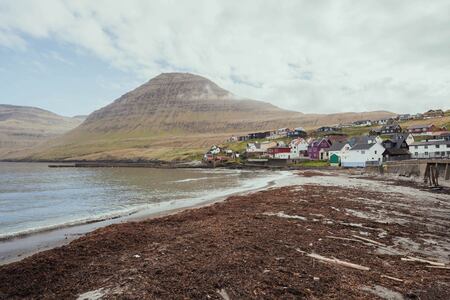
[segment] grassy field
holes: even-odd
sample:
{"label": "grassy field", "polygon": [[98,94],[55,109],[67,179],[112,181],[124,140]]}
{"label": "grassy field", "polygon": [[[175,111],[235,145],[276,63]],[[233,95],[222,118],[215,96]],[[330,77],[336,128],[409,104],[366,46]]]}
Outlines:
{"label": "grassy field", "polygon": [[[17,157],[25,157],[29,159],[52,160],[114,160],[137,159],[157,159],[169,161],[178,160],[200,160],[205,152],[213,145],[220,145],[236,152],[243,153],[248,142],[264,141],[264,139],[238,142],[224,142],[232,135],[228,133],[218,134],[193,134],[178,132],[167,132],[163,133],[149,132],[119,132],[121,133],[97,135],[86,133],[81,136],[69,133],[63,140],[49,141],[30,152],[13,154]],[[440,118],[402,122],[399,124],[405,129],[411,125],[424,124],[434,124],[438,126],[447,126],[450,130],[450,117],[447,111],[447,116]],[[380,126],[347,128],[341,131],[351,137],[368,134],[371,130]],[[283,141],[288,144],[291,139],[283,138],[273,141]]]}
{"label": "grassy field", "polygon": [[328,161],[312,160],[310,161],[303,161],[291,164],[291,166],[304,167],[325,167],[329,166],[329,162]]}

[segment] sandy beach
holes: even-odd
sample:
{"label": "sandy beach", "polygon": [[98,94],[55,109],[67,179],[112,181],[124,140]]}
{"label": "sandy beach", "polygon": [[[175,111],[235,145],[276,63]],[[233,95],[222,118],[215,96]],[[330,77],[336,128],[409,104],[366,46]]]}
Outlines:
{"label": "sandy beach", "polygon": [[450,195],[421,189],[407,183],[352,176],[341,173],[305,171],[284,184],[251,194],[231,196],[224,201],[162,217],[111,225],[91,232],[67,245],[38,253],[22,260],[0,267],[0,299],[7,299],[101,299],[335,299],[447,299],[450,294]]}

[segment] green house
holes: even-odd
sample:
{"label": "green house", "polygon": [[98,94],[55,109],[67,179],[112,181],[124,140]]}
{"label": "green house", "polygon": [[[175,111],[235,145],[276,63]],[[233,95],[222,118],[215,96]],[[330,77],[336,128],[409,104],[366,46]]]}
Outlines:
{"label": "green house", "polygon": [[339,166],[340,162],[340,157],[335,153],[333,153],[329,158],[330,165],[333,166]]}

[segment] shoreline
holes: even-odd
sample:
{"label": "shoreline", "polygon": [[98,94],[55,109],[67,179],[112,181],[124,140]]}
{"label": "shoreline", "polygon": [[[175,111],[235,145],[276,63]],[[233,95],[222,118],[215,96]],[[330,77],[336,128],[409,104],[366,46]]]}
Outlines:
{"label": "shoreline", "polygon": [[73,298],[99,295],[108,298],[201,298],[222,299],[225,293],[230,299],[291,298],[320,299],[376,299],[383,296],[398,299],[412,297],[423,299],[445,299],[449,292],[450,238],[448,232],[450,199],[448,195],[434,194],[411,187],[393,186],[384,182],[358,178],[354,175],[316,172],[304,172],[289,180],[285,180],[278,186],[243,195],[228,196],[225,200],[159,217],[115,224],[97,229],[61,247],[38,253],[23,260],[0,267],[0,296],[7,298],[25,298],[46,297]]}
{"label": "shoreline", "polygon": [[[268,180],[264,186],[237,191],[230,191],[223,195],[219,195],[205,200],[184,206],[160,210],[162,211],[154,211],[150,209],[145,209],[125,215],[71,225],[62,225],[55,228],[50,228],[35,232],[21,234],[16,236],[8,237],[0,239],[0,266],[16,262],[40,252],[63,246],[68,244],[74,240],[100,228],[116,224],[131,222],[136,222],[173,215],[185,211],[208,206],[225,200],[230,197],[238,195],[244,195],[268,189],[276,185],[276,181],[285,176],[279,173],[278,179],[273,179],[271,175],[266,179]],[[158,203],[157,205],[170,203],[173,201],[168,201],[163,203]],[[182,205],[181,201],[187,201],[190,199],[178,200]],[[237,187],[236,190],[243,187]],[[292,176],[292,173],[287,176]]]}

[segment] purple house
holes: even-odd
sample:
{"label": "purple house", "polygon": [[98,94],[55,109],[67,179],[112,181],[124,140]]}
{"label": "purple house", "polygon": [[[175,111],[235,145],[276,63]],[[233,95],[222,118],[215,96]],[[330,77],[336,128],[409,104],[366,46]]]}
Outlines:
{"label": "purple house", "polygon": [[310,159],[314,160],[318,160],[319,158],[319,153],[321,149],[328,148],[331,146],[331,142],[327,139],[325,138],[323,138],[319,140],[313,140],[308,146],[308,155]]}

